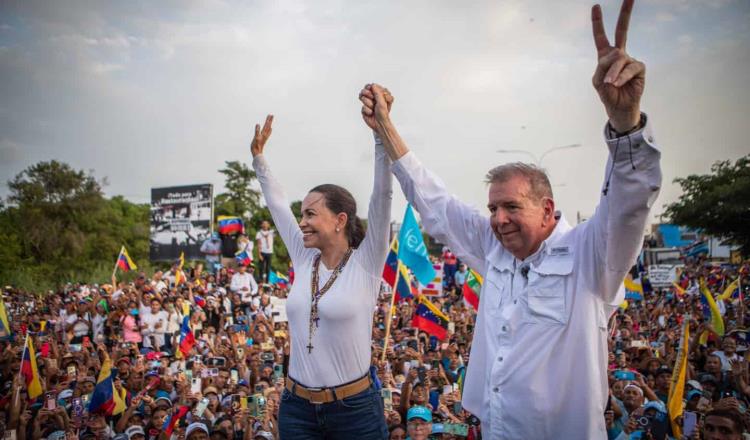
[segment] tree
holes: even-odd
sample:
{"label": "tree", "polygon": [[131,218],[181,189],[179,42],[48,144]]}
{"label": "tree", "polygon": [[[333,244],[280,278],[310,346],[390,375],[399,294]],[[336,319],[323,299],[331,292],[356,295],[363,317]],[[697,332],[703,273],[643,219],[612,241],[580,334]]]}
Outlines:
{"label": "tree", "polygon": [[680,184],[683,192],[678,201],[667,206],[663,216],[669,219],[672,223],[698,229],[714,237],[726,238],[729,242],[741,246],[741,252],[746,255],[750,254],[750,154],[739,159],[733,164],[729,161],[719,161],[712,165],[710,174],[689,176],[675,179],[676,183]]}
{"label": "tree", "polygon": [[68,164],[52,161],[33,164],[8,183],[10,189],[9,206],[0,205],[0,280],[34,290],[50,288],[68,281],[107,282],[121,245],[126,245],[131,255],[139,264],[147,266],[149,205],[135,205],[119,196],[109,200],[103,196],[100,183],[92,174],[72,169]]}
{"label": "tree", "polygon": [[256,173],[248,168],[247,165],[238,161],[226,161],[226,167],[218,171],[225,175],[225,184],[227,192],[217,195],[215,202],[216,215],[235,215],[243,217],[245,219],[249,219],[252,215],[260,206],[260,192],[256,189],[252,189],[257,178]]}

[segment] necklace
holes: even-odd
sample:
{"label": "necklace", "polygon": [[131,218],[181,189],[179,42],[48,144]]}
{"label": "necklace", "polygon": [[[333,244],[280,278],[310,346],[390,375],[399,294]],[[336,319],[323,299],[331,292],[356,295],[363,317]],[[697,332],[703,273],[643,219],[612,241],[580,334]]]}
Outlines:
{"label": "necklace", "polygon": [[330,288],[333,284],[343,269],[351,255],[353,250],[352,248],[348,248],[342,259],[336,267],[326,283],[319,290],[319,270],[321,254],[316,255],[313,264],[311,280],[311,291],[312,297],[309,324],[309,340],[307,348],[310,354],[313,348],[312,341],[315,329],[319,328],[319,320],[318,305],[319,301]]}

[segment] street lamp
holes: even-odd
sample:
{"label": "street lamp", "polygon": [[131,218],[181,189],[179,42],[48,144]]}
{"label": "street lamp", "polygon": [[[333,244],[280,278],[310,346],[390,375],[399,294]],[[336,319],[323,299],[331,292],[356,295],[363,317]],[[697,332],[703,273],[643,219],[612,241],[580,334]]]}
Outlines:
{"label": "street lamp", "polygon": [[521,154],[525,154],[531,157],[538,167],[542,168],[542,163],[545,157],[549,154],[553,152],[565,149],[572,149],[582,147],[582,145],[578,143],[553,147],[543,152],[539,158],[535,155],[529,151],[517,149],[501,149],[496,152],[506,154],[514,153]]}

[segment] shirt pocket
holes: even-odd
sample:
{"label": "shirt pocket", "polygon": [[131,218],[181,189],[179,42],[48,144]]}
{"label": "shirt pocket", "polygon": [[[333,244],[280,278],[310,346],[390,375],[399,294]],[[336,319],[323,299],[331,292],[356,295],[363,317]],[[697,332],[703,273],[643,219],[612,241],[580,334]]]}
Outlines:
{"label": "shirt pocket", "polygon": [[535,323],[566,324],[568,319],[564,290],[564,283],[560,283],[557,287],[529,287],[527,301],[528,299],[529,321]]}

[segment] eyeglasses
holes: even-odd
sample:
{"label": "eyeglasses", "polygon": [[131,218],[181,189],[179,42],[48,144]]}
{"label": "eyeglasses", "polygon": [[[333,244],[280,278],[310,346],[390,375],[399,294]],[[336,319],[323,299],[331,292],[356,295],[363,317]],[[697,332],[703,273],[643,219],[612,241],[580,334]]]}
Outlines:
{"label": "eyeglasses", "polygon": [[409,421],[408,423],[409,427],[414,428],[412,429],[426,428],[431,425],[431,423],[420,419],[415,419],[417,420]]}

